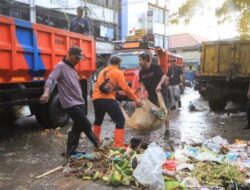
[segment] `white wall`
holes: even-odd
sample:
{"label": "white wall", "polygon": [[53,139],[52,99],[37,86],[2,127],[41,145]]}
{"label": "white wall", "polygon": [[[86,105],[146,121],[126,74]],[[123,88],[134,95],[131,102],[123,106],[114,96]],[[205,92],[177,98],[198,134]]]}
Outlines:
{"label": "white wall", "polygon": [[[128,0],[128,31],[134,28],[137,29],[143,29],[141,28],[147,29],[147,19],[148,3],[156,4],[157,0],[147,0],[143,1],[133,0]],[[153,33],[155,33],[163,35],[168,35],[168,28],[165,24],[165,32],[164,29],[164,24],[157,23],[153,23]],[[164,7],[164,6],[166,2],[165,0],[158,0],[158,5],[162,7]],[[137,21],[139,20],[143,21],[141,22]]]}

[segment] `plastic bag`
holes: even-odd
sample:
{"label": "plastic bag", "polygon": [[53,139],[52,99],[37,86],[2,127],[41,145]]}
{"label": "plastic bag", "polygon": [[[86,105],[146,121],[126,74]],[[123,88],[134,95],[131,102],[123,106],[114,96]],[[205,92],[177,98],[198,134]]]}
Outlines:
{"label": "plastic bag", "polygon": [[224,157],[225,156],[219,155],[219,156],[214,154],[210,152],[202,152],[198,154],[195,158],[200,161],[211,161],[220,163]]}
{"label": "plastic bag", "polygon": [[201,187],[198,181],[195,177],[187,177],[183,179],[182,184],[183,185],[187,188],[192,189],[197,189],[201,188]]}
{"label": "plastic bag", "polygon": [[165,185],[164,180],[162,173],[162,164],[164,163],[165,159],[165,154],[162,148],[158,146],[154,141],[153,143],[151,143],[142,156],[140,162],[136,168],[133,173],[133,176],[143,185],[150,188],[155,189],[165,189]]}
{"label": "plastic bag", "polygon": [[[145,100],[145,101],[142,107],[136,107],[134,113],[133,113],[130,118],[127,113],[122,109],[123,114],[125,119],[125,127],[131,128],[141,132],[150,132],[159,129],[163,125],[167,118],[167,110],[161,93],[157,93],[159,103],[160,107],[158,107],[148,100]],[[165,117],[161,115],[165,112]]]}
{"label": "plastic bag", "polygon": [[227,140],[222,138],[223,137],[217,136],[211,139],[205,140],[202,145],[202,147],[205,147],[217,153],[219,153],[222,146],[224,145],[228,145],[228,144]]}

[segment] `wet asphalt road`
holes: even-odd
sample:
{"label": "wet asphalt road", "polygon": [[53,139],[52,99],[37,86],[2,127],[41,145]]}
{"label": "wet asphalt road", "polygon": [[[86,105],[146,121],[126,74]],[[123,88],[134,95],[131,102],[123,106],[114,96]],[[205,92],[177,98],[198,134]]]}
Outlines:
{"label": "wet asphalt road", "polygon": [[[105,185],[81,180],[73,177],[65,177],[61,171],[56,172],[40,179],[35,180],[34,177],[63,164],[68,160],[59,155],[65,150],[67,134],[67,130],[70,129],[70,125],[62,129],[48,130],[43,130],[36,122],[33,117],[18,120],[15,124],[7,126],[0,126],[0,189],[7,190],[11,189],[20,190],[40,189],[49,190],[63,189],[67,190],[78,189],[114,189]],[[143,138],[148,143],[155,141],[166,149],[185,144],[202,143],[203,140],[218,135],[227,139],[231,144],[235,139],[250,140],[250,130],[243,129],[246,122],[245,113],[232,113],[228,111],[217,113],[210,112],[206,102],[201,98],[199,94],[191,89],[187,88],[182,96],[182,108],[171,112],[170,115],[170,136],[164,140],[164,127],[154,132],[146,134],[140,134],[130,129],[126,129],[126,143],[134,136]],[[112,142],[114,125],[111,121],[109,117],[106,116],[101,136],[104,142]],[[79,150],[84,150],[91,151],[93,147],[83,135],[80,142]],[[190,100],[198,110],[196,111],[191,111],[187,108]],[[92,107],[90,104],[89,117],[92,122],[94,120]],[[130,189],[122,187],[118,189]]]}

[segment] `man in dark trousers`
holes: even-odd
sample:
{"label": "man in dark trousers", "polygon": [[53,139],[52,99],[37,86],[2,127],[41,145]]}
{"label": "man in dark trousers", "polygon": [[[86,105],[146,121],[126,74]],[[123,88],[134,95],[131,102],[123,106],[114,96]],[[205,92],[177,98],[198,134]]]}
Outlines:
{"label": "man in dark trousers", "polygon": [[176,103],[178,103],[178,107],[181,107],[180,90],[182,87],[183,89],[183,73],[182,68],[176,65],[176,61],[173,57],[170,61],[171,61],[171,66],[168,71],[167,76],[165,74],[162,78],[161,81],[158,86],[157,89],[161,89],[161,85],[166,83],[169,84],[170,97],[172,106],[171,109],[171,110],[175,110],[176,108]]}
{"label": "man in dark trousers", "polygon": [[[161,69],[160,65],[156,64],[152,64],[152,60],[151,56],[149,52],[144,52],[139,55],[139,63],[141,67],[141,69],[139,72],[139,78],[141,93],[142,98],[144,89],[146,89],[148,94],[148,99],[154,104],[158,106],[158,98],[156,93],[157,87],[161,79],[164,74],[162,69]],[[163,97],[164,98],[165,106],[167,103],[167,90],[165,85],[162,85],[162,89],[160,89]],[[165,135],[169,135],[169,122],[167,119],[165,123],[166,129]]]}
{"label": "man in dark trousers", "polygon": [[[101,130],[101,126],[103,122],[105,114],[108,113],[115,124],[116,124],[114,134],[114,147],[124,147],[124,128],[125,120],[123,115],[119,104],[116,100],[116,93],[115,88],[120,87],[131,100],[135,101],[136,105],[141,106],[142,103],[135,95],[130,87],[126,84],[124,73],[120,69],[121,58],[117,56],[111,56],[109,60],[109,65],[104,68],[100,73],[97,80],[94,90],[92,98],[95,112],[95,118],[93,130],[97,137],[100,138]],[[105,86],[107,88],[101,88]],[[107,89],[107,91],[104,90]]]}
{"label": "man in dark trousers", "polygon": [[82,34],[89,34],[89,23],[87,19],[82,17],[83,15],[84,10],[83,7],[78,7],[77,10],[77,17],[73,18],[70,23],[70,31]]}
{"label": "man in dark trousers", "polygon": [[62,108],[65,109],[68,114],[73,121],[73,126],[69,134],[67,142],[67,149],[64,155],[68,157],[76,152],[77,147],[79,142],[81,132],[84,132],[88,138],[94,145],[96,147],[100,146],[99,145],[98,139],[92,131],[90,122],[85,114],[84,101],[82,96],[82,92],[77,73],[74,67],[78,64],[83,57],[82,51],[79,46],[74,46],[69,49],[68,54],[65,58],[56,65],[46,81],[43,95],[39,98],[41,103],[46,103],[49,101],[50,93],[50,89],[55,82],[57,82],[58,91]]}

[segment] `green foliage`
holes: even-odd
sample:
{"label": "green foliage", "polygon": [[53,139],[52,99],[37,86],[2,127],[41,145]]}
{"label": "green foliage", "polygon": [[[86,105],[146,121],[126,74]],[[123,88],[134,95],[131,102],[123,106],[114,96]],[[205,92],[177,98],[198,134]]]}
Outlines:
{"label": "green foliage", "polygon": [[[221,6],[215,10],[215,14],[217,17],[219,25],[220,24],[224,23],[231,20],[232,19],[236,20],[237,24],[237,29],[243,39],[244,39],[250,36],[250,0],[223,0],[223,2]],[[205,0],[186,0],[185,3],[180,6],[177,12],[173,13],[170,17],[170,22],[173,24],[177,24],[181,22],[187,24],[189,23],[191,19],[195,14],[195,12],[199,9],[203,9],[205,6],[205,4],[202,7],[202,3],[207,3],[206,2]]]}
{"label": "green foliage", "polygon": [[187,0],[180,8],[179,6],[178,12],[173,13],[171,16],[170,22],[173,24],[177,24],[181,22],[185,22],[183,23],[187,24],[189,23],[191,18],[194,16],[194,12],[195,12],[198,6],[201,2],[201,0]]}

